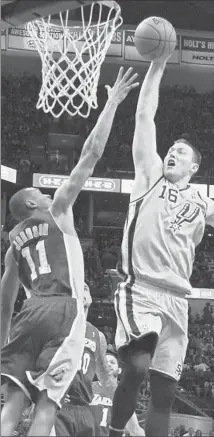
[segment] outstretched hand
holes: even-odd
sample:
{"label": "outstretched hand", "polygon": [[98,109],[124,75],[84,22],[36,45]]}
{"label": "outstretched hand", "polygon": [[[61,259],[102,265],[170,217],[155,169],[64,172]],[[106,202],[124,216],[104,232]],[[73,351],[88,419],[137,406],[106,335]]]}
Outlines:
{"label": "outstretched hand", "polygon": [[112,88],[110,86],[106,85],[105,87],[107,91],[108,95],[108,99],[114,100],[116,103],[120,104],[126,97],[130,91],[138,86],[139,86],[139,82],[136,82],[138,75],[137,73],[131,75],[133,68],[129,68],[126,72],[127,73],[123,74],[125,68],[121,67],[118,74],[116,81]]}

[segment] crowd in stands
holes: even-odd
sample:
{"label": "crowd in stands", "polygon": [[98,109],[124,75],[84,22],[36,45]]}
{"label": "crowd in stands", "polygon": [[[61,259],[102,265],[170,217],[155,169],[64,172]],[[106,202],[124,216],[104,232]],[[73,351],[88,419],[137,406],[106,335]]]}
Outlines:
{"label": "crowd in stands", "polygon": [[213,406],[214,404],[214,309],[210,302],[207,302],[204,307],[202,315],[198,314],[193,318],[191,314],[191,308],[190,306],[189,319],[189,341],[185,363],[182,378],[182,384],[188,391],[192,391],[198,397],[208,398],[213,398]]}
{"label": "crowd in stands", "polygon": [[[2,163],[18,169],[23,173],[35,171],[47,171],[47,168],[55,173],[68,173],[67,159],[61,162],[60,157],[56,158],[56,162],[51,158],[47,148],[48,132],[57,126],[57,132],[76,134],[86,137],[96,123],[99,114],[106,100],[105,87],[99,87],[98,92],[99,109],[92,112],[87,120],[80,117],[62,117],[63,123],[44,113],[40,110],[36,110],[40,82],[37,77],[26,74],[20,77],[15,77],[11,75],[2,76]],[[194,88],[175,86],[169,88],[165,87],[160,90],[160,102],[156,117],[158,150],[163,157],[171,143],[185,134],[191,133],[189,139],[199,146],[203,159],[199,175],[213,176],[214,166],[214,150],[213,146],[214,120],[214,111],[213,104],[214,92],[199,95]],[[95,175],[113,177],[119,177],[123,172],[133,177],[133,166],[131,152],[131,148],[133,136],[136,106],[139,91],[133,91],[119,108],[115,120],[108,144],[103,157],[98,164],[95,170]],[[36,159],[32,145],[32,136],[39,136],[42,142],[40,150],[44,157],[40,162]]]}

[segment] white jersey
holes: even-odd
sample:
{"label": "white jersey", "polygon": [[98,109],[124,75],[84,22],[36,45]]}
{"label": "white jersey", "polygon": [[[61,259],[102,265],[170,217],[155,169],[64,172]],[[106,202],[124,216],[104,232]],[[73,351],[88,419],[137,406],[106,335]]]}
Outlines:
{"label": "white jersey", "polygon": [[163,289],[184,295],[191,292],[191,286],[189,281],[192,271],[195,253],[195,248],[201,241],[204,233],[205,223],[209,199],[201,196],[199,192],[190,185],[183,189],[178,189],[177,186],[171,183],[162,176],[153,186],[150,190],[137,200],[130,202],[127,218],[124,230],[121,252],[121,258],[118,264],[118,272],[122,279],[129,282],[144,286],[159,287]]}

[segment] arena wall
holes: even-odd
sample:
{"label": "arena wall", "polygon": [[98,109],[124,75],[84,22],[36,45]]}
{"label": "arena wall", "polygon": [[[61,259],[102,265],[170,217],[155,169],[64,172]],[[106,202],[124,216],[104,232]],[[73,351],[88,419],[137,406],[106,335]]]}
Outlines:
{"label": "arena wall", "polygon": [[208,435],[213,429],[213,423],[212,418],[208,417],[201,417],[189,415],[177,414],[175,413],[171,415],[171,425],[170,423],[171,428],[176,429],[174,428],[181,426],[179,425],[184,425],[187,431],[190,427],[192,427],[195,431],[199,429],[201,430],[203,434]]}

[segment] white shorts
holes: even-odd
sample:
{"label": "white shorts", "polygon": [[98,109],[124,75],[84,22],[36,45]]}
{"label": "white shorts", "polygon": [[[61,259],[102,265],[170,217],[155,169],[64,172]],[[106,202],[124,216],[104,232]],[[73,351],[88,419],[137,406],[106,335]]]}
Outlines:
{"label": "white shorts", "polygon": [[178,297],[160,289],[153,290],[135,285],[131,287],[125,283],[120,283],[115,294],[115,309],[117,316],[117,327],[115,341],[117,349],[129,344],[132,340],[141,338],[151,333],[155,333],[159,336],[155,351],[153,356],[151,369],[158,371],[171,377],[176,380],[180,379],[185,358],[188,341],[188,303],[186,299],[182,297]]}

